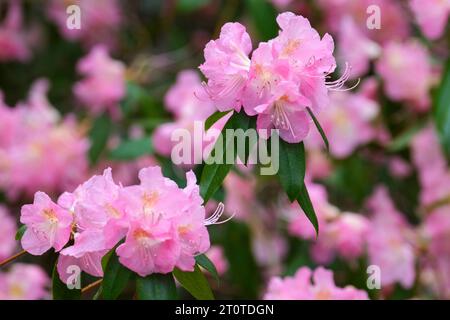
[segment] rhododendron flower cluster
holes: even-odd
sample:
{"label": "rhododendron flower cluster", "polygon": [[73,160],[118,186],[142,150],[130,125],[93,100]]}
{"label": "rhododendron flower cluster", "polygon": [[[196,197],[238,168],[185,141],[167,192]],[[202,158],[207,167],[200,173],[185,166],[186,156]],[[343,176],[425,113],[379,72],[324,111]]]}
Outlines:
{"label": "rhododendron flower cluster", "polygon": [[[107,169],[101,176],[95,176],[81,185],[72,193],[63,193],[55,204],[45,193],[37,192],[33,204],[22,206],[21,222],[28,226],[22,239],[22,247],[33,255],[40,255],[52,248],[59,252],[58,269],[61,278],[66,282],[69,275],[67,268],[75,264],[88,274],[99,277],[103,275],[101,260],[105,254],[116,246],[116,252],[122,264],[142,276],[154,273],[169,273],[176,267],[185,271],[192,271],[195,264],[195,256],[209,250],[210,243],[206,225],[214,223],[221,213],[217,213],[209,220],[205,219],[205,212],[193,172],[187,172],[187,186],[183,189],[179,188],[175,182],[163,176],[159,167],[150,167],[141,170],[139,174],[140,184],[128,186],[117,185],[112,179],[111,170]],[[74,243],[66,247],[72,238]],[[123,238],[124,242],[119,244]]]}
{"label": "rhododendron flower cluster", "polygon": [[283,278],[275,277],[271,279],[263,299],[272,300],[367,300],[369,295],[363,290],[359,290],[351,286],[343,288],[336,286],[333,277],[333,272],[322,267],[312,270],[307,267],[302,267],[297,271],[293,277],[287,277]]}
{"label": "rhododendron flower cluster", "polygon": [[5,272],[0,272],[0,300],[37,300],[49,298],[48,287],[50,283],[50,280],[44,270],[38,266],[26,264],[18,263],[11,267],[9,271]]}
{"label": "rhododendron flower cluster", "polygon": [[78,125],[73,116],[69,115],[62,119],[55,108],[51,106],[46,97],[48,83],[45,79],[36,82],[32,87],[27,101],[19,104],[14,108],[5,105],[0,92],[0,189],[5,191],[11,197],[17,197],[22,194],[31,195],[38,190],[43,190],[50,193],[57,192],[76,186],[87,172],[87,152],[89,144],[84,134],[84,129]]}
{"label": "rhododendron flower cluster", "polygon": [[261,42],[249,58],[252,48],[250,37],[243,26],[238,23],[228,23],[223,26],[219,39],[210,41],[205,48],[205,62],[199,67],[208,80],[205,89],[219,111],[232,110],[240,111],[242,105],[249,116],[258,115],[257,129],[278,129],[281,138],[291,143],[299,142],[305,138],[309,131],[309,117],[306,110],[307,106],[318,112],[329,105],[328,90],[341,89],[350,72],[347,67],[342,78],[334,81],[328,81],[329,76],[337,67],[333,56],[334,42],[330,35],[326,34],[321,38],[315,29],[313,29],[307,19],[286,11],[277,17],[277,22],[281,30],[277,37],[267,42]]}
{"label": "rhododendron flower cluster", "polygon": [[106,47],[99,45],[93,48],[87,56],[80,60],[77,66],[77,71],[86,78],[76,83],[73,90],[75,95],[83,105],[87,107],[92,114],[97,115],[105,111],[109,111],[112,117],[118,118],[120,115],[119,103],[124,96],[126,91],[125,80],[125,65],[121,62],[113,59],[109,57]]}

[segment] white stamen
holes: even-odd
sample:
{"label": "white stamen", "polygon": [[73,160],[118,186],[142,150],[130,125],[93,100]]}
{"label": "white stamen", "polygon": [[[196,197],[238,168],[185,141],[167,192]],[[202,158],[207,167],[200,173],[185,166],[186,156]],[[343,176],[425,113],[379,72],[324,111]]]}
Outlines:
{"label": "white stamen", "polygon": [[233,215],[224,220],[219,222],[220,217],[223,215],[225,206],[224,205],[222,202],[218,204],[218,206],[212,215],[206,219],[205,218],[204,224],[205,226],[222,224],[227,222],[231,220],[235,215],[235,213],[231,214]]}

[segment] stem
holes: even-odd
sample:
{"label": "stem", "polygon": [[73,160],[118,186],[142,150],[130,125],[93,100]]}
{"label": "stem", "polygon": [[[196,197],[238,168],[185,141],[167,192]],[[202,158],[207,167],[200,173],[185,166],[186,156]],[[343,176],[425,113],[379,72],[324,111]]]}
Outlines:
{"label": "stem", "polygon": [[22,251],[4,260],[0,262],[0,267],[1,267],[9,263],[18,258],[27,253],[25,250],[22,250]]}
{"label": "stem", "polygon": [[81,292],[82,294],[96,287],[102,283],[103,279],[100,279],[92,283],[81,289]]}

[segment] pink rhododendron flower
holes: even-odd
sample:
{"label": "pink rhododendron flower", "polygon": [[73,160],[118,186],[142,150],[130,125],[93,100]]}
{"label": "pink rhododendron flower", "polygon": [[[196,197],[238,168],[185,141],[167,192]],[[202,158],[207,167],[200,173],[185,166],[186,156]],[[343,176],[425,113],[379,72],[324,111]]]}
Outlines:
{"label": "pink rhododendron flower", "polygon": [[[276,18],[281,30],[277,37],[267,42],[260,43],[249,61],[247,56],[251,50],[250,40],[243,27],[238,24],[226,24],[223,28],[220,40],[210,42],[205,49],[205,63],[199,67],[208,79],[207,91],[219,110],[228,110],[233,108],[239,112],[242,103],[248,116],[258,115],[257,128],[261,130],[278,129],[281,138],[290,143],[295,143],[304,139],[308,133],[310,119],[306,112],[306,106],[318,112],[329,104],[328,90],[339,90],[348,78],[350,72],[348,66],[341,78],[334,81],[327,81],[328,76],[337,68],[333,55],[334,45],[331,35],[325,34],[322,39],[307,19],[287,11]],[[233,48],[225,60],[223,51]],[[245,43],[245,50],[241,49]]]}
{"label": "pink rhododendron flower", "polygon": [[222,247],[213,245],[210,248],[206,253],[206,256],[209,258],[216,268],[218,275],[222,275],[226,273],[228,269],[229,266]]}
{"label": "pink rhododendron flower", "polygon": [[368,296],[366,292],[350,286],[343,288],[337,287],[334,281],[332,271],[319,267],[313,271],[306,267],[301,267],[294,276],[282,278],[276,277],[271,279],[267,291],[263,298],[267,300],[367,300]]}
{"label": "pink rhododendron flower", "polygon": [[205,225],[205,212],[193,172],[187,174],[188,183],[186,189],[181,189],[172,181],[162,176],[160,168],[155,167],[141,170],[140,175],[141,185],[128,187],[126,191],[130,193],[129,209],[135,216],[131,220],[130,227],[124,243],[118,247],[117,252],[121,263],[141,275],[148,275],[152,273],[167,273],[172,271],[175,266],[186,271],[192,271],[195,263],[194,255],[206,252],[209,247],[209,237]]}
{"label": "pink rhododendron flower", "polygon": [[47,288],[50,284],[50,280],[47,275],[39,266],[15,263],[8,272],[4,273],[0,272],[0,300],[37,300],[44,299],[49,297],[49,293]]}
{"label": "pink rhododendron flower", "polygon": [[369,205],[373,212],[371,220],[371,227],[367,236],[368,246],[369,263],[380,267],[382,276],[381,281],[382,286],[396,283],[400,283],[404,288],[409,288],[413,285],[415,278],[415,264],[414,241],[414,236],[410,227],[405,220],[402,214],[398,212],[388,195],[388,191],[383,187],[379,187],[369,201]]}
{"label": "pink rhododendron flower", "polygon": [[87,253],[78,258],[70,255],[60,254],[57,263],[57,268],[58,274],[62,282],[66,284],[70,284],[70,277],[73,277],[74,273],[74,267],[78,267],[82,271],[92,276],[97,277],[103,277],[103,271],[101,263],[103,256],[109,251],[105,250],[103,251],[99,251]]}
{"label": "pink rhododendron flower", "polygon": [[206,88],[208,94],[213,101],[216,107],[221,111],[234,109],[239,111],[241,107],[241,95],[247,81],[250,65],[250,60],[248,57],[252,49],[250,37],[246,31],[245,27],[238,23],[227,23],[222,27],[219,39],[210,41],[206,46],[204,52],[205,62],[199,67],[203,74],[207,77],[208,81]]}
{"label": "pink rhododendron flower", "polygon": [[31,55],[29,46],[27,42],[27,36],[24,30],[22,30],[22,21],[21,0],[10,0],[7,14],[0,28],[0,62],[16,60],[23,61],[29,59]]}
{"label": "pink rhododendron flower", "polygon": [[22,247],[28,252],[34,255],[40,255],[53,247],[55,251],[59,251],[66,245],[70,238],[73,220],[72,214],[68,211],[55,204],[44,192],[36,192],[33,204],[22,206],[20,222],[28,226],[21,240]]}
{"label": "pink rhododendron flower", "polygon": [[[302,141],[307,135],[309,131],[309,119],[305,109],[299,109],[299,105],[305,105],[309,103],[309,100],[308,100],[298,93],[298,88],[291,82],[283,82],[278,85],[272,94],[272,98],[265,104],[262,104],[255,108],[255,111],[258,112],[257,125],[257,130],[265,130],[278,129],[280,137],[284,140],[290,143],[296,143]],[[266,133],[263,137],[266,137],[271,134]]]}
{"label": "pink rhododendron flower", "polygon": [[95,116],[107,110],[112,116],[117,118],[120,114],[119,103],[121,99],[125,96],[126,87],[125,86],[125,65],[121,62],[113,59],[109,57],[106,47],[98,45],[94,47],[88,55],[79,61],[77,68],[78,72],[86,77],[76,84],[73,89],[75,95]]}
{"label": "pink rhododendron flower", "polygon": [[410,0],[409,4],[414,14],[418,24],[425,36],[432,40],[440,37],[444,33],[445,29],[450,12],[450,0],[433,0],[425,2],[418,0]]}
{"label": "pink rhododendron flower", "polygon": [[38,189],[50,193],[73,188],[84,178],[88,168],[88,164],[86,154],[89,147],[88,141],[80,127],[71,114],[61,120],[59,115],[55,108],[50,105],[46,97],[46,92],[49,84],[44,80],[40,80],[33,85],[27,102],[20,103],[14,108],[10,108],[0,101],[0,188],[4,190],[10,198],[17,198],[20,194],[33,195]]}
{"label": "pink rhododendron flower", "polygon": [[[334,92],[330,95],[331,101],[330,105],[325,112],[319,113],[318,119],[329,141],[331,154],[338,158],[348,157],[359,145],[367,143],[375,137],[376,131],[372,124],[379,111],[379,105],[373,100],[366,96],[363,85],[361,92],[354,94],[347,92]],[[316,145],[323,145],[323,141],[316,129],[308,140],[309,144]]]}
{"label": "pink rhododendron flower", "polygon": [[[206,252],[210,248],[209,236],[206,226],[215,223],[223,213],[222,204],[211,217],[205,220],[205,210],[195,176],[191,171],[186,174],[187,186],[183,189],[179,188],[175,182],[163,176],[160,167],[148,167],[139,172],[140,184],[124,187],[113,182],[111,169],[106,169],[102,175],[94,176],[80,186],[72,193],[66,192],[59,197],[58,204],[53,203],[48,196],[41,192],[36,193],[34,204],[22,206],[21,222],[27,225],[27,229],[22,239],[23,248],[31,253],[40,255],[52,247],[61,252],[58,261],[58,271],[61,279],[66,282],[74,271],[68,270],[75,265],[88,274],[98,277],[103,276],[101,261],[103,256],[123,239],[126,239],[116,250],[120,263],[141,275],[170,272],[176,267],[185,271],[193,271],[195,263],[195,256]],[[72,236],[73,244],[63,249]]]}
{"label": "pink rhododendron flower", "polygon": [[[384,46],[382,55],[376,65],[376,70],[383,79],[385,92],[390,98],[396,101],[408,101],[414,109],[418,111],[424,111],[428,109],[430,105],[429,91],[433,83],[431,66],[426,48],[416,42],[409,42],[403,43],[393,42]],[[411,77],[411,70],[414,70],[414,77]]]}
{"label": "pink rhododendron flower", "polygon": [[15,235],[17,231],[17,226],[15,221],[8,211],[7,208],[0,204],[0,261],[1,261],[7,258],[13,253],[16,246]]}
{"label": "pink rhododendron flower", "polygon": [[[115,36],[121,25],[123,19],[120,6],[119,1],[115,0],[98,0],[94,1],[88,0],[68,0],[70,1],[50,0],[47,6],[47,13],[50,19],[54,21],[59,28],[60,33],[68,40],[80,40],[85,46],[90,47],[100,43],[113,48],[117,42]],[[80,28],[68,28],[67,25],[68,20],[67,7],[72,4],[80,6]]]}

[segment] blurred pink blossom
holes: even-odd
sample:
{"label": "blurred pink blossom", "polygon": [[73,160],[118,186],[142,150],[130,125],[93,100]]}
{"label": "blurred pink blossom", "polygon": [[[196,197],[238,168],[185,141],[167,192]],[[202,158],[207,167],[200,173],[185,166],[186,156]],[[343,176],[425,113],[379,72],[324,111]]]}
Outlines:
{"label": "blurred pink blossom", "polygon": [[[54,21],[59,28],[60,33],[68,40],[79,40],[87,47],[91,47],[97,44],[103,44],[111,48],[115,46],[117,40],[116,36],[123,20],[119,0],[71,0],[67,1],[55,0],[50,0],[47,5],[47,13],[50,19]],[[80,21],[81,19],[80,29],[69,29],[67,26],[68,15],[66,11],[68,6],[72,4],[80,6]]]}
{"label": "blurred pink blossom", "polygon": [[117,60],[113,60],[108,54],[107,50],[104,46],[98,45],[93,48],[88,55],[81,59],[77,65],[77,71],[86,77],[74,85],[73,91],[78,100],[94,115],[98,115],[105,111],[109,111],[114,118],[118,118],[121,112],[119,104],[126,92],[125,77],[125,65],[121,62]]}
{"label": "blurred pink blossom", "polygon": [[450,0],[429,0],[425,2],[420,0],[410,0],[409,4],[414,14],[418,24],[425,36],[432,40],[439,38],[443,33],[447,24],[448,17],[450,13]]}
{"label": "blurred pink blossom", "polygon": [[381,271],[381,282],[382,286],[399,283],[405,288],[411,288],[414,283],[416,274],[415,267],[415,234],[411,227],[404,218],[402,214],[398,212],[389,196],[387,189],[383,187],[378,187],[368,202],[370,208],[373,214],[370,221],[371,227],[367,235],[368,247],[368,254],[370,263],[379,267]]}
{"label": "blurred pink blossom", "polygon": [[4,190],[10,198],[16,198],[22,194],[30,196],[38,190],[42,190],[51,193],[73,188],[86,176],[88,166],[86,154],[89,146],[88,141],[81,128],[76,122],[74,117],[70,115],[61,120],[59,114],[55,108],[51,106],[46,97],[48,86],[47,81],[41,80],[34,83],[29,94],[28,101],[19,104],[14,108],[9,108],[0,100],[0,188]]}
{"label": "blurred pink blossom", "polygon": [[23,24],[22,20],[23,20],[20,0],[11,0],[7,1],[9,5],[7,14],[3,22],[0,26],[0,62],[4,62],[16,60],[23,62],[30,58],[31,54],[28,42],[28,36],[22,25]]}
{"label": "blurred pink blossom", "polygon": [[429,126],[421,130],[413,139],[411,144],[412,160],[418,171],[418,175],[421,188],[420,195],[420,203],[426,206],[446,198],[450,196],[450,169],[449,169],[434,127],[430,125]]}
{"label": "blurred pink blossom", "polygon": [[0,272],[0,300],[39,300],[49,298],[49,293],[48,288],[50,284],[50,280],[47,275],[39,266],[15,263],[8,272],[4,273]]}
{"label": "blurred pink blossom", "polygon": [[214,245],[210,247],[210,249],[206,252],[206,256],[212,261],[215,266],[218,274],[220,276],[226,273],[229,267],[228,262],[224,254],[223,248],[219,246]]}
{"label": "blurred pink blossom", "polygon": [[[383,51],[381,56],[376,65],[376,70],[382,78],[384,82],[384,88],[388,97],[396,101],[403,101],[408,102],[413,110],[420,111],[426,111],[430,106],[430,89],[433,83],[433,76],[428,54],[426,48],[416,41],[411,41],[403,43],[392,42],[383,47]],[[411,70],[414,70],[414,77],[411,77]]]}
{"label": "blurred pink blossom", "polygon": [[365,291],[356,289],[352,286],[347,286],[343,288],[337,287],[333,278],[333,272],[322,267],[312,270],[307,267],[303,267],[298,270],[294,276],[282,278],[278,277],[273,277],[269,283],[267,291],[263,298],[267,300],[367,300],[368,296]]}
{"label": "blurred pink blossom", "polygon": [[15,235],[17,231],[17,225],[15,220],[10,214],[6,207],[0,204],[0,261],[4,260],[14,253],[15,247],[16,249],[16,244]]}
{"label": "blurred pink blossom", "polygon": [[[376,131],[372,123],[378,114],[380,108],[377,102],[367,97],[363,84],[360,92],[354,94],[347,92],[333,92],[330,96],[331,103],[327,110],[318,115],[318,119],[329,141],[331,154],[338,158],[343,158],[349,156],[359,145],[366,144],[375,137]],[[313,145],[323,145],[323,141],[317,130],[313,130],[311,137],[306,141]]]}

